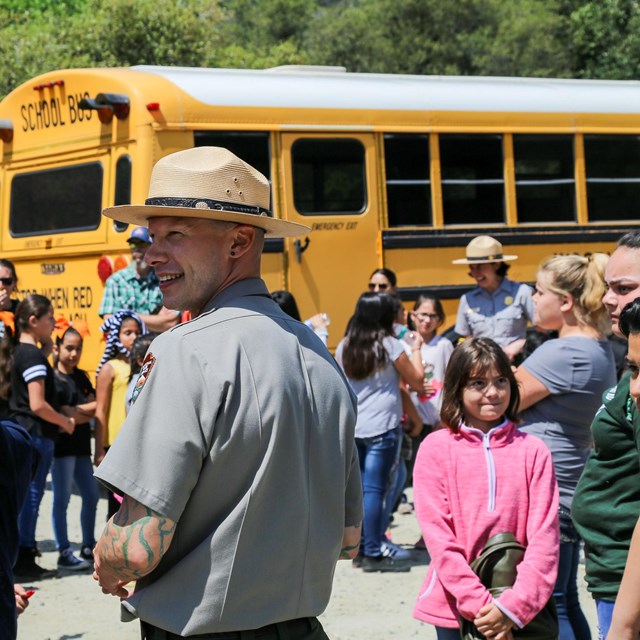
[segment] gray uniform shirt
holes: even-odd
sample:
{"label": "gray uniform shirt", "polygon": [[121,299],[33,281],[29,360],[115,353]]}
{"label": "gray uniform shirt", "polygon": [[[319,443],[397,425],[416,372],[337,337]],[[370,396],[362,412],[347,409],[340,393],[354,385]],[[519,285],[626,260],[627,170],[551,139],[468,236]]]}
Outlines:
{"label": "gray uniform shirt", "polygon": [[282,312],[261,280],[249,279],[231,285],[212,300],[204,314],[157,337],[141,373],[145,381],[116,440],[96,473],[97,479],[178,522],[172,544],[154,572],[137,582],[135,594],[124,603],[127,612],[163,629],[183,635],[257,628],[274,622],[321,614],[327,604],[345,527],[362,521],[361,485],[354,436],[357,404],[346,380],[328,351],[311,330]]}
{"label": "gray uniform shirt", "polygon": [[616,383],[616,372],[612,350],[607,340],[596,340],[578,336],[548,340],[535,350],[521,365],[545,386],[551,394],[521,413],[524,424],[520,428],[541,438],[551,451],[560,491],[560,504],[569,509],[575,489],[592,446],[591,423],[600,405],[604,391]]}
{"label": "gray uniform shirt", "polygon": [[480,287],[476,287],[462,296],[459,304],[455,329],[456,333],[462,336],[484,337],[491,338],[503,347],[518,339],[525,337],[528,323],[532,321],[534,313],[531,286],[511,281],[505,277],[496,291],[489,293]]}

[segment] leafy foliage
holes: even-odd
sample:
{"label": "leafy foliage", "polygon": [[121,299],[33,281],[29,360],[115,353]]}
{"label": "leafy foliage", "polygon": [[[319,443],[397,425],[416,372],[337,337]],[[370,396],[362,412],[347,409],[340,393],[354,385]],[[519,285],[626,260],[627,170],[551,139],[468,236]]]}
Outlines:
{"label": "leafy foliage", "polygon": [[636,78],[640,73],[640,0],[458,0],[451,2],[432,0],[113,0],[3,0],[0,4],[0,65],[0,97],[22,82],[50,69],[141,64],[259,68],[288,64],[312,64],[346,66],[350,71],[393,73],[536,76],[541,77]]}

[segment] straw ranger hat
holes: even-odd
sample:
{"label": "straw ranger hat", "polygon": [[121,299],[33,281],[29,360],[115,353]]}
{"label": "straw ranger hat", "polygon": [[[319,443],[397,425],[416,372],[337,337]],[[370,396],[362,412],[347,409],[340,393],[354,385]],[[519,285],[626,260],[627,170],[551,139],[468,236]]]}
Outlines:
{"label": "straw ranger hat", "polygon": [[493,237],[485,235],[475,237],[466,247],[466,258],[453,260],[451,264],[476,264],[501,262],[518,259],[517,255],[503,255],[503,247],[501,243]]}
{"label": "straw ranger hat", "polygon": [[106,208],[102,214],[118,221],[147,227],[149,218],[167,216],[199,218],[250,225],[265,230],[267,237],[293,237],[310,233],[310,228],[300,224],[274,218],[269,208],[270,200],[270,188],[268,180],[259,172],[226,149],[218,147],[197,147],[173,153],[159,160],[153,169],[149,189],[149,196],[143,205],[123,205]]}

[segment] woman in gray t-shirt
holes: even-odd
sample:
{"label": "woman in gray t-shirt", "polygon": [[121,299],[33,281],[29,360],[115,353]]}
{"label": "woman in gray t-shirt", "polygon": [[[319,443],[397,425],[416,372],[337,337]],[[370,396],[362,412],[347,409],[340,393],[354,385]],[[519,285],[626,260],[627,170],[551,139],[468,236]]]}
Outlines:
{"label": "woman in gray t-shirt", "polygon": [[409,359],[401,343],[393,335],[395,308],[390,294],[369,292],[360,297],[344,338],[337,347],[336,358],[358,398],[358,414],[355,433],[363,485],[364,507],[363,537],[361,545],[362,567],[365,571],[389,571],[408,570],[408,565],[404,566],[389,556],[382,556],[381,550],[384,512],[383,501],[391,470],[396,458],[400,433],[401,407],[400,384],[402,379],[414,390],[423,391],[424,373],[420,350],[422,341],[418,333]]}
{"label": "woman in gray t-shirt", "polygon": [[525,360],[515,374],[521,388],[522,430],[540,437],[551,450],[560,491],[560,522],[561,532],[559,572],[554,591],[560,624],[560,637],[564,640],[581,640],[590,638],[589,626],[580,608],[577,585],[580,540],[571,521],[570,510],[574,491],[591,448],[591,421],[601,403],[602,393],[616,383],[615,364],[612,351],[605,335],[608,329],[607,315],[601,301],[604,294],[604,269],[609,256],[594,253],[590,258],[574,255],[552,257],[542,264],[537,276],[536,291],[533,298],[535,323],[541,329],[558,331],[559,338],[545,342]]}

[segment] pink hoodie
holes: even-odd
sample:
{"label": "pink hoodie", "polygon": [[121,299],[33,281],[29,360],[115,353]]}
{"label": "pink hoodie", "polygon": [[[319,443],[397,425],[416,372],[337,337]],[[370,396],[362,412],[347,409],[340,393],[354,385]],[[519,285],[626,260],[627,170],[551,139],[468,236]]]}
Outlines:
{"label": "pink hoodie", "polygon": [[487,433],[462,425],[458,435],[444,428],[430,434],[420,446],[414,470],[414,497],[417,517],[432,560],[414,609],[414,618],[442,627],[458,627],[459,614],[472,621],[481,608],[492,601],[492,597],[468,565],[479,555],[490,536],[510,531],[527,549],[524,558],[518,567],[516,583],[494,602],[519,628],[531,621],[551,597],[557,574],[559,546],[558,511],[558,491],[550,451],[540,439],[521,432],[510,422],[505,422]]}

